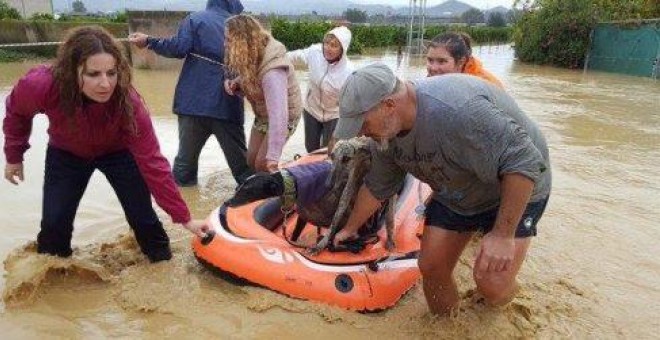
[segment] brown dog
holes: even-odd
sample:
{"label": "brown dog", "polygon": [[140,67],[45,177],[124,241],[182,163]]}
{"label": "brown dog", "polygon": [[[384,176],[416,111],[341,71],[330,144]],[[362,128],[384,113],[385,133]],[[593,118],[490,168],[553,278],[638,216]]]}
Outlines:
{"label": "brown dog", "polygon": [[[346,223],[352,211],[358,191],[364,182],[364,178],[371,166],[371,144],[369,139],[364,137],[347,140],[342,140],[337,142],[332,152],[331,157],[333,165],[330,178],[332,186],[326,195],[319,200],[319,204],[314,205],[323,216],[332,216],[327,234],[314,246],[308,250],[312,254],[317,254],[328,246],[335,236]],[[387,238],[386,246],[388,250],[394,247],[393,237],[394,215],[394,198],[390,198],[388,202],[386,222]],[[314,211],[304,207],[306,215]]]}
{"label": "brown dog", "polygon": [[[336,234],[346,223],[351,213],[358,192],[371,165],[372,144],[368,138],[363,137],[342,141],[338,141],[331,154],[332,166],[322,195],[312,202],[303,202],[297,201],[297,211],[299,215],[299,225],[303,226],[308,221],[320,227],[329,227],[328,233],[314,246],[309,249],[310,254],[317,254],[328,246]],[[225,203],[229,206],[235,206],[270,197],[284,195],[284,177],[290,177],[287,172],[283,174],[284,170],[271,174],[257,174],[250,178],[238,188],[234,196]],[[389,199],[385,208],[387,237],[386,246],[388,250],[394,248],[393,234],[394,218],[394,207],[395,197]],[[302,186],[296,185],[300,191]],[[303,193],[298,192],[298,198]]]}

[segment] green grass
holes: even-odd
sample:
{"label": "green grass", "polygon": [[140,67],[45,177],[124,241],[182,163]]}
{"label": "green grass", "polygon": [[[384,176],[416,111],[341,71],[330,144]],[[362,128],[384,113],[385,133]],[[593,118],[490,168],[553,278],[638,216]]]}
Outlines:
{"label": "green grass", "polygon": [[0,62],[4,63],[21,61],[28,60],[43,59],[43,57],[30,53],[20,52],[12,50],[0,49]]}

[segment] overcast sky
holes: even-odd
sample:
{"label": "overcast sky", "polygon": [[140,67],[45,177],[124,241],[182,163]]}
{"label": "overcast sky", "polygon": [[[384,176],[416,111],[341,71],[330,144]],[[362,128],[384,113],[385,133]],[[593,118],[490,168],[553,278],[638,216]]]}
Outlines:
{"label": "overcast sky", "polygon": [[[503,6],[507,8],[511,7],[514,1],[515,0],[458,0],[480,9],[485,9],[494,7],[499,6]],[[350,0],[355,3],[370,4],[385,4],[393,6],[406,6],[410,3],[409,0]],[[427,0],[427,7],[435,6],[446,1],[447,0]]]}

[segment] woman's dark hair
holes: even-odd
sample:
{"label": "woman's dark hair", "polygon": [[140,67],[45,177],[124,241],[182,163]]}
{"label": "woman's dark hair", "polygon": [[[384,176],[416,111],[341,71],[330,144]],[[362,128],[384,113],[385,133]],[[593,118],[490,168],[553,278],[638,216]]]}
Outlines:
{"label": "woman's dark hair", "polygon": [[444,47],[456,62],[462,58],[468,59],[472,56],[471,41],[471,37],[467,33],[459,32],[448,32],[435,36],[431,41],[429,48]]}
{"label": "woman's dark hair", "polygon": [[129,95],[132,79],[130,66],[121,46],[115,41],[110,33],[100,26],[84,26],[71,30],[58,50],[56,59],[53,65],[53,73],[55,82],[59,90],[60,107],[72,123],[78,107],[82,106],[83,100],[83,95],[79,85],[79,74],[78,70],[79,66],[85,67],[87,59],[96,54],[105,53],[112,55],[115,59],[117,71],[117,84],[110,100],[114,112],[118,112],[122,117],[125,125],[130,131],[135,131],[135,122],[132,102]]}

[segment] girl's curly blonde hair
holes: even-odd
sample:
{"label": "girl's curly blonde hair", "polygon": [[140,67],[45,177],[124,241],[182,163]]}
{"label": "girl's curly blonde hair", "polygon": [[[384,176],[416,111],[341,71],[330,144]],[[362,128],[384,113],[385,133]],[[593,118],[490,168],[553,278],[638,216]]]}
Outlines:
{"label": "girl's curly blonde hair", "polygon": [[263,59],[265,48],[269,41],[271,36],[253,16],[241,14],[230,17],[226,22],[225,59],[225,64],[229,73],[241,77],[241,90],[250,98],[261,92],[258,76],[259,67]]}

